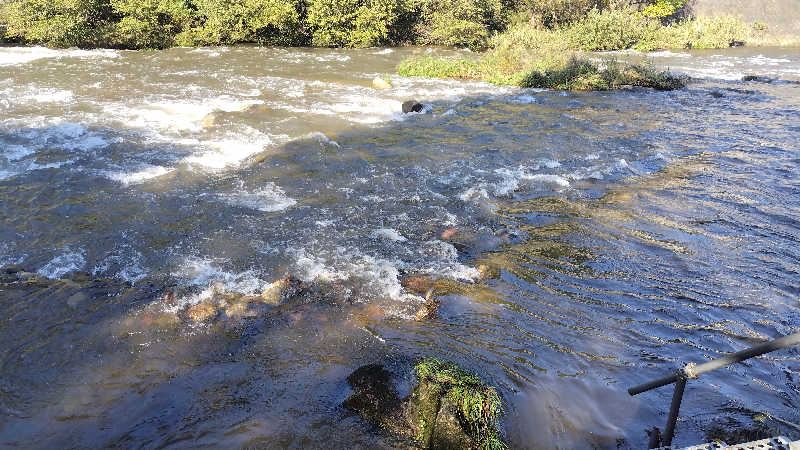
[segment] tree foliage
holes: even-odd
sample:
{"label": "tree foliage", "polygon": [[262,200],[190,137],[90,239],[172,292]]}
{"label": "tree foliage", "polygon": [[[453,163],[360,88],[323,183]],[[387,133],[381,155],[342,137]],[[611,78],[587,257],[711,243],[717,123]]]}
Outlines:
{"label": "tree foliage", "polygon": [[27,42],[65,47],[74,46],[90,46],[102,44],[110,30],[109,18],[111,10],[107,0],[26,0],[7,3],[0,8],[0,21],[5,24],[7,37],[19,38]]}
{"label": "tree foliage", "polygon": [[[735,20],[683,21],[678,13],[688,0],[635,0],[639,11],[619,6],[630,0],[10,0],[0,3],[0,32],[5,28],[5,39],[61,47],[163,48],[176,45],[227,45],[239,43],[255,43],[265,45],[310,45],[332,47],[358,47],[411,44],[457,46],[480,50],[490,47],[514,49],[533,46],[564,47],[588,50],[607,50],[633,48],[645,50],[668,46],[712,47],[743,39],[749,31]],[[518,38],[527,44],[510,42]]]}
{"label": "tree foliage", "polygon": [[304,38],[300,13],[301,6],[292,1],[278,0],[194,0],[200,25],[194,29],[181,41],[207,45],[230,44],[241,42],[252,42],[271,45],[290,45],[302,42]]}
{"label": "tree foliage", "polygon": [[403,0],[311,0],[308,10],[307,23],[312,31],[312,42],[314,46],[331,47],[365,47],[390,44],[390,32],[408,10],[408,3]]}
{"label": "tree foliage", "polygon": [[134,48],[163,48],[174,45],[176,36],[191,26],[194,12],[186,0],[110,0],[113,13],[122,18],[116,23],[114,40],[117,45]]}

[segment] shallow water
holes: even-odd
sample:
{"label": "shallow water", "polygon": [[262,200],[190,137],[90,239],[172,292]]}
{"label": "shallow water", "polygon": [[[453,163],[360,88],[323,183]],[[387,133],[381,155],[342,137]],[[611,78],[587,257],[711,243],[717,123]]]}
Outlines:
{"label": "shallow water", "polygon": [[[642,448],[646,443],[645,428],[663,425],[672,391],[668,387],[630,399],[626,388],[663,375],[690,361],[699,361],[798,330],[800,281],[800,111],[800,51],[749,49],[650,55],[655,64],[698,77],[684,90],[568,93],[500,88],[487,84],[392,77],[393,90],[372,90],[371,78],[390,73],[409,54],[453,51],[417,49],[315,50],[240,47],[134,52],[0,48],[0,264],[17,264],[52,280],[89,271],[96,281],[4,283],[0,295],[0,370],[0,442],[5,446],[61,447],[142,446],[402,447],[339,406],[349,393],[345,377],[358,366],[380,360],[405,361],[428,354],[455,360],[497,386],[507,406],[502,429],[512,448]],[[688,387],[675,443],[698,443],[711,424],[750,423],[753,410],[799,424],[798,350],[787,350],[705,376]],[[250,296],[290,273],[312,286],[305,300],[236,317],[225,315],[196,324],[186,318],[186,309],[225,292]],[[452,281],[436,319],[410,320],[425,300],[399,283],[410,272]],[[400,104],[413,97],[429,105],[422,114],[401,115]],[[752,73],[776,78],[770,83],[736,81]],[[440,233],[452,227],[460,232],[445,240]],[[479,265],[489,266],[490,279],[482,279]]]}

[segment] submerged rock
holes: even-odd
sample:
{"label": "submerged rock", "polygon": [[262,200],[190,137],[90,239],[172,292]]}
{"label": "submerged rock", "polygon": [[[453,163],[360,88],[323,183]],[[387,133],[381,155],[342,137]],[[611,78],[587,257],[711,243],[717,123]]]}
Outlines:
{"label": "submerged rock", "polygon": [[392,88],[392,84],[388,81],[380,77],[375,77],[372,81],[372,87],[379,90],[383,90],[390,89]]}
{"label": "submerged rock", "polygon": [[459,230],[456,228],[448,228],[440,233],[440,239],[444,241],[448,241],[458,234]]}
{"label": "submerged rock", "polygon": [[462,427],[460,422],[459,415],[461,410],[456,398],[447,394],[442,399],[432,430],[429,447],[433,449],[466,449],[475,447],[473,440],[465,431]]}
{"label": "submerged rock", "polygon": [[773,81],[771,78],[765,76],[755,75],[746,75],[742,77],[742,81],[747,82],[754,82],[769,83]]}
{"label": "submerged rock", "polygon": [[440,301],[434,297],[434,289],[432,286],[426,293],[425,299],[426,301],[424,305],[415,313],[415,319],[418,321],[434,318],[436,314],[440,305]]}
{"label": "submerged rock", "polygon": [[24,272],[24,268],[22,266],[16,265],[10,264],[12,265],[6,265],[1,268],[0,269],[0,273],[9,274],[15,274],[20,272]]}
{"label": "submerged rock", "polygon": [[348,383],[353,387],[354,393],[344,401],[343,406],[357,412],[367,421],[382,428],[402,435],[408,427],[403,414],[403,403],[398,395],[390,374],[381,364],[370,364],[359,368],[347,378]]}
{"label": "submerged rock", "polygon": [[426,358],[414,367],[418,382],[406,399],[400,399],[391,374],[381,364],[371,364],[357,369],[347,379],[355,391],[342,405],[347,408],[356,411],[366,420],[403,438],[411,440],[419,447],[433,449],[505,448],[497,429],[497,420],[501,410],[500,398],[494,389],[486,386],[479,378],[452,363],[433,358]]}
{"label": "submerged rock", "polygon": [[421,275],[409,275],[401,278],[400,282],[402,287],[411,292],[419,294],[426,293],[430,289],[435,286],[435,280],[429,275],[419,274]]}
{"label": "submerged rock", "polygon": [[259,297],[249,299],[257,300],[266,303],[276,305],[280,304],[287,299],[298,295],[304,288],[302,281],[295,277],[290,275],[283,279],[274,282],[264,289]]}
{"label": "submerged rock", "polygon": [[217,125],[221,117],[222,111],[220,110],[214,110],[203,117],[200,122],[201,126],[206,129],[211,128]]}
{"label": "submerged rock", "polygon": [[402,109],[403,113],[407,114],[412,112],[417,113],[422,112],[424,108],[424,105],[420,103],[415,100],[410,100],[402,103]]}
{"label": "submerged rock", "polygon": [[217,315],[217,309],[214,305],[207,303],[200,303],[191,307],[186,310],[186,315],[191,321],[196,322],[202,322],[213,317]]}

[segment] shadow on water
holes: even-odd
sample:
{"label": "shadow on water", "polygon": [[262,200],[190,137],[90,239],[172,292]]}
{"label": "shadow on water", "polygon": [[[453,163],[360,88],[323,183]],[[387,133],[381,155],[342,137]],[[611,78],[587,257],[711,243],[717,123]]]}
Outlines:
{"label": "shadow on water", "polygon": [[[726,139],[702,118],[718,99],[703,86],[673,94],[627,93],[573,95],[541,94],[538,105],[484,106],[485,98],[461,99],[462,116],[426,115],[380,127],[305,138],[255,154],[234,169],[197,170],[182,161],[196,153],[192,146],[131,144],[125,130],[89,129],[113,144],[90,153],[55,147],[38,152],[32,162],[41,166],[0,181],[2,256],[64,281],[9,275],[2,287],[0,341],[15,343],[0,352],[0,443],[24,446],[129,446],[402,447],[339,406],[349,391],[344,379],[354,368],[389,355],[446,357],[478,372],[500,389],[506,403],[505,433],[512,448],[642,447],[647,427],[662,424],[671,392],[659,391],[629,399],[625,388],[675,369],[681,362],[700,361],[797,328],[798,227],[797,152],[785,123],[797,116],[785,105],[773,105],[771,117],[746,102],[727,112]],[[678,442],[698,441],[719,413],[741,406],[798,422],[797,350],[792,350],[711,375],[687,394]],[[190,302],[173,304],[163,296],[172,288],[196,303],[218,279],[246,293],[298,269],[284,250],[312,242],[308,248],[353,261],[348,275],[318,279],[305,294],[287,304],[237,316],[220,311],[213,319],[196,323],[186,317]],[[560,179],[531,176],[514,187],[503,168],[531,161],[530,142],[551,150],[548,155],[568,166],[571,153],[662,146],[676,155],[668,163],[645,158],[631,171],[608,172],[601,179],[576,176],[565,190]],[[404,260],[403,270],[486,266],[491,277],[483,283],[443,276],[439,316],[429,321],[407,320],[420,298],[380,295],[374,282],[403,276],[396,267],[368,278],[364,255]],[[445,211],[460,219],[453,260],[439,266],[423,266],[437,257],[426,243],[440,241],[444,225],[427,219]],[[144,155],[149,166],[160,164],[175,170],[143,181],[121,182],[116,174]],[[369,236],[372,229],[398,230],[406,240],[390,242]],[[621,124],[614,103],[630,101],[622,115],[636,117],[636,125]],[[61,269],[72,264],[97,275],[87,278]],[[571,168],[579,175],[590,170],[583,161]],[[64,130],[27,130],[46,137]],[[668,120],[686,107],[686,119]],[[477,169],[501,175],[482,179]]]}

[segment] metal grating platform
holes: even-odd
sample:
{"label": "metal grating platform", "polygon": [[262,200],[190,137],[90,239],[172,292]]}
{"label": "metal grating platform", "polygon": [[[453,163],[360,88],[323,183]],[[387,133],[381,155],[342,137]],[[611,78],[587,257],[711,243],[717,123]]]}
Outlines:
{"label": "metal grating platform", "polygon": [[786,438],[782,436],[772,438],[732,445],[728,445],[720,442],[707,443],[694,446],[685,447],[671,446],[658,448],[657,450],[715,450],[719,449],[732,450],[800,450],[800,441],[790,441]]}

